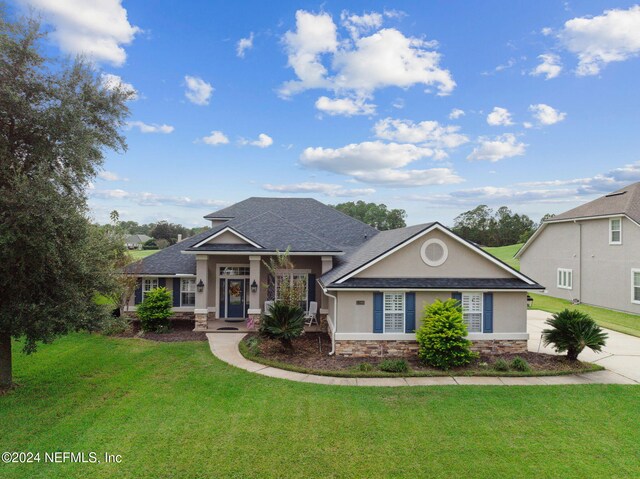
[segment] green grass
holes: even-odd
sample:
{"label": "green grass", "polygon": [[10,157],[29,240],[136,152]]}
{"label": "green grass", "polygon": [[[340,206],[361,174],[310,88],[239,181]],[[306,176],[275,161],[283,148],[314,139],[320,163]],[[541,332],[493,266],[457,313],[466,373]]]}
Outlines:
{"label": "green grass", "polygon": [[158,252],[160,250],[131,250],[129,252],[131,256],[134,260],[139,260],[147,257],[153,254]]}
{"label": "green grass", "polygon": [[485,247],[484,250],[488,252],[515,269],[518,270],[520,269],[519,260],[513,257],[523,244],[522,242],[517,244],[499,247]]}
{"label": "green grass", "polygon": [[33,356],[15,355],[16,380],[22,385],[0,398],[0,451],[91,451],[123,455],[121,464],[0,464],[1,478],[178,478],[365,477],[496,478],[535,477],[539,478],[640,477],[640,387],[611,385],[532,387],[421,387],[375,388],[328,386],[291,382],[257,375],[228,366],[212,356],[207,343],[158,343],[136,339],[113,339],[79,333],[45,346]]}
{"label": "green grass", "polygon": [[530,293],[530,295],[534,300],[532,308],[554,313],[558,312],[567,308],[572,309],[576,309],[588,314],[600,325],[607,328],[624,333],[640,337],[640,316],[584,304],[574,305],[570,301],[545,295]]}

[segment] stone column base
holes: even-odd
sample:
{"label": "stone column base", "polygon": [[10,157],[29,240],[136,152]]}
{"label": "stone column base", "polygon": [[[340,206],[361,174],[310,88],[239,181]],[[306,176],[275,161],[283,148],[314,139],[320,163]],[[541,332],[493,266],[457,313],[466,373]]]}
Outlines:
{"label": "stone column base", "polygon": [[247,328],[251,330],[259,330],[261,322],[261,314],[250,314],[248,315],[247,324]]}
{"label": "stone column base", "polygon": [[195,316],[195,326],[194,331],[202,331],[207,329],[207,324],[208,314],[202,313],[196,313]]}

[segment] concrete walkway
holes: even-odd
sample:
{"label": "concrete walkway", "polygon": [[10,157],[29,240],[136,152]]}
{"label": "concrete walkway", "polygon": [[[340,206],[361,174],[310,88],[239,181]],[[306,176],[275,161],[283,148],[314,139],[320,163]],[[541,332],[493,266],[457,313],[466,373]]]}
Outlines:
{"label": "concrete walkway", "polygon": [[389,387],[402,386],[468,385],[552,385],[575,384],[639,384],[635,381],[612,371],[601,371],[575,375],[539,377],[452,377],[448,376],[438,377],[377,378],[343,378],[313,375],[284,370],[257,363],[244,358],[239,351],[238,346],[245,333],[207,333],[211,352],[221,360],[229,364],[245,370],[266,376],[301,382],[330,385],[359,386],[385,386]]}

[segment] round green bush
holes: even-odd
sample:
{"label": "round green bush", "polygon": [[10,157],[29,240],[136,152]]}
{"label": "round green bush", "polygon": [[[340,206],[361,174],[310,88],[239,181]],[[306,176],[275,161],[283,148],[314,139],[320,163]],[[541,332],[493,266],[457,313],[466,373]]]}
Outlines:
{"label": "round green bush", "polygon": [[527,361],[524,359],[520,357],[516,357],[511,361],[510,366],[512,370],[523,372],[528,372],[532,369],[531,368]]}
{"label": "round green bush", "polygon": [[141,324],[143,331],[148,332],[168,332],[170,324],[169,318],[172,316],[172,297],[165,287],[160,287],[145,293],[143,302],[138,305],[136,312]]}
{"label": "round green bush", "polygon": [[502,372],[505,372],[509,370],[509,365],[506,360],[502,359],[504,358],[499,358],[494,362],[493,367],[494,370]]}

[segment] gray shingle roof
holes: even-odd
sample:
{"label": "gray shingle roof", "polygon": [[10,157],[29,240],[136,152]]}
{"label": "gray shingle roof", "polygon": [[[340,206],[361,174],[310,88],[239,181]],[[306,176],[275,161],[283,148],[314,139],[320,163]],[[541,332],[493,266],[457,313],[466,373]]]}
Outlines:
{"label": "gray shingle roof", "polygon": [[453,290],[476,289],[497,289],[520,290],[545,289],[544,287],[538,284],[531,285],[520,279],[516,278],[354,278],[349,279],[342,283],[332,285],[332,288],[349,289],[365,288],[380,289],[442,289]]}
{"label": "gray shingle roof", "polygon": [[612,193],[608,194],[558,215],[549,220],[550,222],[562,220],[582,218],[596,216],[605,216],[619,214],[624,214],[640,224],[640,181],[620,189]]}
{"label": "gray shingle roof", "polygon": [[320,278],[321,283],[325,285],[330,284],[344,276],[385,253],[401,243],[429,228],[436,223],[427,223],[413,226],[380,232],[359,247],[350,249],[343,258],[338,258],[334,259],[334,267]]}

